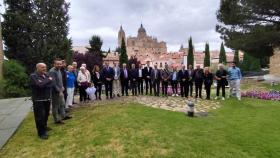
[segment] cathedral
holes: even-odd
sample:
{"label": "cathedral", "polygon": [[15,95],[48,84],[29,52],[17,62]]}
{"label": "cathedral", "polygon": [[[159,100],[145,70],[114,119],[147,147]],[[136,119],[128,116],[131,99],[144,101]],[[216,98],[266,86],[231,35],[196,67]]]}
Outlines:
{"label": "cathedral", "polygon": [[121,46],[122,39],[124,39],[126,43],[126,46],[128,57],[133,56],[147,56],[150,54],[160,54],[167,53],[167,49],[166,42],[160,41],[162,42],[158,42],[157,38],[153,38],[153,37],[147,35],[146,31],[142,24],[138,30],[138,34],[137,37],[129,37],[126,39],[125,33],[121,25],[118,35],[118,47],[122,47]]}

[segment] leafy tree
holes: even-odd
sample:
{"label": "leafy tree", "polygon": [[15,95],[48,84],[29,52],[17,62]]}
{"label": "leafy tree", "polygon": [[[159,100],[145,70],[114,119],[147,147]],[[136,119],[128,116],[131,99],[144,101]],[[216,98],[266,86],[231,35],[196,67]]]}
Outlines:
{"label": "leafy tree", "polygon": [[227,63],[226,54],[223,42],[221,44],[219,58],[219,63],[227,64],[225,63]]}
{"label": "leafy tree", "polygon": [[127,64],[128,62],[128,58],[126,48],[125,42],[123,37],[122,39],[121,47],[120,50],[119,63],[121,66],[124,62],[125,63]]}
{"label": "leafy tree", "polygon": [[280,47],[280,20],[279,22],[280,14],[279,10],[280,6],[280,1],[278,0],[221,0],[220,8],[217,13],[217,18],[219,22],[216,28],[217,32],[221,33],[221,37],[225,42],[226,46],[233,49],[238,50],[242,50],[249,53],[253,56],[258,57],[271,56],[273,53],[273,47]]}
{"label": "leafy tree", "polygon": [[240,65],[239,56],[239,50],[235,50],[234,55],[234,62],[235,62],[237,67],[241,66]]}
{"label": "leafy tree", "polygon": [[194,53],[193,55],[194,51],[194,50],[192,42],[192,37],[190,37],[189,42],[189,46],[187,60],[187,64],[190,65],[194,66]]}
{"label": "leafy tree", "polygon": [[210,44],[206,43],[205,48],[205,52],[204,63],[204,67],[209,67],[210,65],[210,54],[209,45]]}

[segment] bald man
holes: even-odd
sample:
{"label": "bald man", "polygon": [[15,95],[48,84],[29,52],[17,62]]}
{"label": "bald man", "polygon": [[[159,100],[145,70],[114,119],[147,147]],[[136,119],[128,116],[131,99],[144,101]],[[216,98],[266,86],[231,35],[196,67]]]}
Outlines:
{"label": "bald man", "polygon": [[47,130],[47,122],[49,114],[50,109],[51,95],[51,89],[53,85],[53,81],[52,77],[48,76],[46,73],[46,64],[42,63],[38,63],[36,66],[36,72],[30,75],[30,85],[32,92],[32,97],[34,114],[35,120],[38,136],[42,139],[48,139]]}

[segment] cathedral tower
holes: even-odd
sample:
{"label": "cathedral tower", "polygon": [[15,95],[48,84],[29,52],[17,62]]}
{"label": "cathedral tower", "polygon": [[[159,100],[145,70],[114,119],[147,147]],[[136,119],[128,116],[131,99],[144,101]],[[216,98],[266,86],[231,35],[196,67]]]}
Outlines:
{"label": "cathedral tower", "polygon": [[126,38],[125,33],[121,25],[120,28],[118,35],[118,47],[120,48],[121,47],[122,39],[124,39],[126,43]]}
{"label": "cathedral tower", "polygon": [[147,36],[146,31],[142,24],[141,24],[140,28],[138,30],[138,36],[136,37],[140,38],[143,38]]}

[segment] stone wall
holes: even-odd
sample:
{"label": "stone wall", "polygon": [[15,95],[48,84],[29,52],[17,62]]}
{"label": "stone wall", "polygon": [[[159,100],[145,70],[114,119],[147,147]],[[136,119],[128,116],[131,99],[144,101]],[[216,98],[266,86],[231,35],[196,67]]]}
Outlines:
{"label": "stone wall", "polygon": [[275,50],[274,48],[274,54],[270,59],[270,75],[274,75],[275,76],[280,77],[280,48],[276,48]]}

